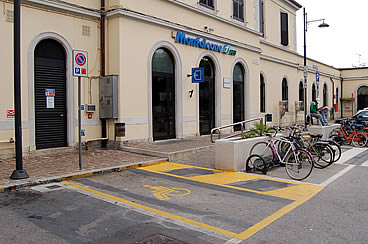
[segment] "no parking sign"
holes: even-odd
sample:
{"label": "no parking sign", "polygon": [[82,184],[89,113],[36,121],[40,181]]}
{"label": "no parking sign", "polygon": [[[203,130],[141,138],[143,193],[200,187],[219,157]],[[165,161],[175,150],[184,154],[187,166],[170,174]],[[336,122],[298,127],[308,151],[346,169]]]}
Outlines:
{"label": "no parking sign", "polygon": [[73,50],[73,75],[76,76],[84,77],[88,77],[88,53],[85,51]]}

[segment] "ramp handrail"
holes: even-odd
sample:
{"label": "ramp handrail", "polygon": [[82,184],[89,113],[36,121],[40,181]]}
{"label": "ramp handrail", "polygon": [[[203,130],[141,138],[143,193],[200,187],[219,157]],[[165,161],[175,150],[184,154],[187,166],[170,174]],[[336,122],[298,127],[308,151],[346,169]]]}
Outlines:
{"label": "ramp handrail", "polygon": [[239,132],[234,133],[225,137],[222,138],[225,139],[240,135],[244,133],[245,125],[246,124],[255,121],[259,120],[262,124],[263,122],[263,118],[259,117],[260,118],[255,118],[239,122],[223,126],[215,128],[214,127],[211,131],[210,138],[212,143],[216,142],[215,141],[213,138],[213,136],[217,130],[218,134],[218,139],[221,139],[221,130],[226,128],[233,127],[237,125],[240,125],[241,127],[241,131]]}

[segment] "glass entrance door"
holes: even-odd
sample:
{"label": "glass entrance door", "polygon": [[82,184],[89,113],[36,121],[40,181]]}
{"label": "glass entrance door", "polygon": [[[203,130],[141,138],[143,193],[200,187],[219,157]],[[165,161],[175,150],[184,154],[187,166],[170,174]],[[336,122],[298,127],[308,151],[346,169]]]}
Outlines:
{"label": "glass entrance door", "polygon": [[201,61],[199,67],[204,68],[204,82],[199,84],[199,114],[200,134],[203,135],[210,134],[211,129],[215,127],[215,78],[214,65],[211,59],[205,56]]}
{"label": "glass entrance door", "polygon": [[175,82],[174,67],[172,59],[170,53],[164,49],[157,49],[153,57],[152,66],[152,96],[153,130],[153,140],[159,140],[176,138],[175,103]]}
{"label": "glass entrance door", "polygon": [[[239,63],[235,65],[233,73],[233,123],[244,121],[244,72],[242,67]],[[241,126],[239,125],[240,126],[235,126],[234,129],[236,131],[241,130]]]}

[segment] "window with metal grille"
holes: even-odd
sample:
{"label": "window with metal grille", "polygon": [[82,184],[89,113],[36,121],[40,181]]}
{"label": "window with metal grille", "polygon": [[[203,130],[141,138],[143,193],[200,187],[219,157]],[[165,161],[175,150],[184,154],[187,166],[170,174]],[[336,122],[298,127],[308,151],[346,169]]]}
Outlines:
{"label": "window with metal grille", "polygon": [[233,18],[239,21],[244,22],[244,0],[233,0]]}
{"label": "window with metal grille", "polygon": [[6,13],[6,22],[14,23],[14,11],[10,10],[7,10]]}
{"label": "window with metal grille", "polygon": [[83,25],[82,28],[82,35],[85,36],[90,36],[90,26]]}
{"label": "window with metal grille", "polygon": [[281,13],[281,43],[282,45],[287,46],[289,44],[288,39],[288,14],[286,13]]}
{"label": "window with metal grille", "polygon": [[200,5],[208,8],[213,10],[215,9],[214,6],[214,0],[200,0],[199,3]]}

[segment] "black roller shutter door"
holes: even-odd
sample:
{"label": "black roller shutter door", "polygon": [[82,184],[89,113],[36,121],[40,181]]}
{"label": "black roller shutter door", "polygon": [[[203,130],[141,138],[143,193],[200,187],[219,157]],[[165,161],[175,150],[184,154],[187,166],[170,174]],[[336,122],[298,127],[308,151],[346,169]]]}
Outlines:
{"label": "black roller shutter door", "polygon": [[[65,59],[56,59],[35,56],[35,119],[36,141],[36,149],[43,149],[48,148],[63,147],[67,146],[66,106],[66,74]],[[47,108],[45,90],[48,89],[55,89],[54,108]]]}

